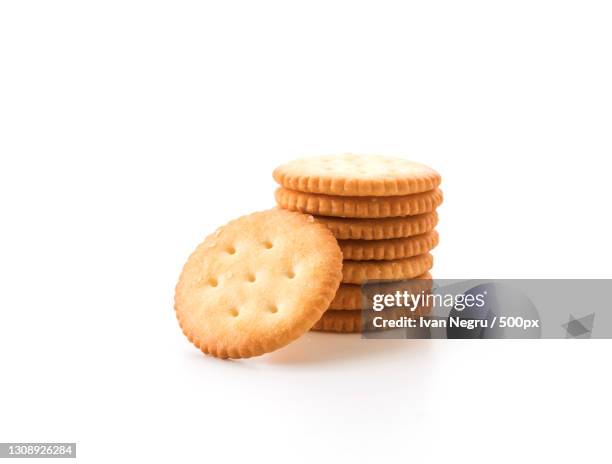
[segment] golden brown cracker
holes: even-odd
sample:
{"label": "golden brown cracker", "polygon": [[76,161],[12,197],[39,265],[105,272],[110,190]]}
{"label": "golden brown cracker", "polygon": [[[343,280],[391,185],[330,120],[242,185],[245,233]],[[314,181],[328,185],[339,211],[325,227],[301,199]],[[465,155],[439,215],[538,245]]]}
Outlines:
{"label": "golden brown cracker", "polygon": [[362,320],[361,311],[357,310],[348,311],[338,310],[327,310],[322,316],[313,326],[310,330],[317,331],[347,333],[358,333],[362,331]]}
{"label": "golden brown cracker", "polygon": [[399,158],[371,155],[344,154],[340,155],[321,156],[298,159],[284,164],[274,170],[273,177],[283,187],[297,191],[342,196],[389,196],[415,194],[435,189],[440,184],[441,178],[436,171],[422,164]]}
{"label": "golden brown cracker", "polygon": [[280,207],[285,209],[323,216],[366,218],[379,218],[417,215],[432,212],[443,202],[442,190],[436,189],[411,195],[379,197],[345,197],[299,192],[281,187],[276,190],[275,195],[277,203]]}
{"label": "golden brown cracker", "polygon": [[347,240],[351,239],[360,240],[379,240],[408,237],[425,233],[434,229],[438,222],[438,216],[436,212],[432,212],[413,216],[382,218],[377,219],[367,218],[340,218],[328,216],[315,216],[316,220],[326,225],[332,232],[337,239]]}
{"label": "golden brown cracker", "polygon": [[183,331],[190,341],[205,353],[222,358],[247,358],[275,350],[291,342],[310,329],[328,307],[341,281],[342,256],[336,240],[327,228],[306,215],[275,209],[245,216],[230,222],[205,239],[189,258],[183,269],[176,288],[175,299],[176,316]]}
{"label": "golden brown cracker", "polygon": [[334,298],[330,304],[329,310],[361,310],[366,309],[371,299],[369,296],[372,291],[379,293],[391,294],[397,291],[401,292],[406,291],[413,293],[430,290],[432,286],[432,278],[431,273],[428,272],[409,280],[378,283],[372,286],[367,285],[347,284],[341,284],[338,289]]}
{"label": "golden brown cracker", "polygon": [[354,260],[358,261],[369,260],[392,260],[410,257],[428,252],[437,246],[439,238],[437,232],[434,230],[427,233],[415,236],[395,239],[375,240],[339,240],[339,244],[345,260]]}
{"label": "golden brown cracker", "polygon": [[342,283],[362,284],[370,281],[383,280],[401,280],[410,279],[420,275],[430,270],[433,265],[433,256],[429,253],[408,258],[386,261],[354,261],[344,260],[342,270],[343,276]]}
{"label": "golden brown cracker", "polygon": [[[404,318],[414,319],[428,314],[431,309],[424,307],[420,307],[414,311],[403,309],[391,309],[378,312],[372,311],[348,310],[328,310],[322,316],[313,326],[310,330],[317,331],[343,333],[351,333],[374,332],[396,328],[385,325],[384,321],[400,321]],[[382,318],[377,321],[375,319],[379,317]]]}

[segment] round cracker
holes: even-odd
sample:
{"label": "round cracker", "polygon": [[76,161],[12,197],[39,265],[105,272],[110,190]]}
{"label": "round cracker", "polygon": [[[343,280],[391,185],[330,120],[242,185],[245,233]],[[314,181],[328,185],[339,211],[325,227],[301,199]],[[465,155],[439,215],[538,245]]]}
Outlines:
{"label": "round cracker", "polygon": [[368,285],[346,284],[341,284],[338,289],[334,298],[330,304],[328,310],[355,310],[370,309],[363,306],[368,306],[368,302],[371,301],[368,297],[369,291],[374,291],[377,293],[394,294],[397,290],[401,292],[406,291],[410,293],[418,293],[422,291],[430,291],[433,285],[431,272],[427,272],[410,280],[377,283],[370,289]]}
{"label": "round cracker", "polygon": [[366,218],[380,218],[417,215],[432,212],[443,202],[442,190],[436,189],[411,195],[379,197],[349,197],[325,195],[295,191],[280,187],[275,191],[275,197],[278,205],[285,209],[323,216]]}
{"label": "round cracker", "polygon": [[388,309],[383,312],[352,310],[329,310],[325,312],[316,324],[310,329],[316,331],[346,333],[377,332],[392,329],[392,327],[376,327],[374,324],[374,319],[379,316],[387,320],[395,320],[399,321],[403,318],[414,318],[426,315],[430,312],[430,307],[419,307],[416,311],[412,311],[404,309]]}
{"label": "round cracker", "polygon": [[426,253],[433,249],[438,244],[439,238],[437,231],[434,230],[427,233],[411,237],[381,240],[340,240],[338,241],[345,260],[354,260],[358,261],[371,260],[390,260],[406,258]]}
{"label": "round cracker", "polygon": [[324,224],[329,228],[337,239],[378,240],[407,237],[422,234],[430,231],[434,229],[438,222],[438,216],[436,212],[432,212],[413,216],[382,218],[376,219],[344,218],[340,218],[328,216],[316,216],[315,219]]}
{"label": "round cracker", "polygon": [[176,288],[175,299],[176,316],[183,331],[190,341],[205,353],[222,358],[245,358],[273,351],[289,343],[308,331],[324,312],[333,298],[341,280],[342,256],[336,240],[327,228],[305,215],[274,209],[241,217],[220,228],[201,243],[189,258],[183,269]]}
{"label": "round cracker", "polygon": [[358,333],[362,332],[362,316],[361,311],[357,310],[348,311],[336,310],[327,310],[322,316],[313,326],[311,330],[316,331],[346,333]]}
{"label": "round cracker", "polygon": [[342,270],[343,276],[342,283],[362,284],[370,281],[383,280],[402,280],[414,278],[430,270],[433,265],[433,256],[428,253],[425,254],[403,259],[384,261],[356,261],[344,260]]}
{"label": "round cracker", "polygon": [[423,192],[434,189],[440,184],[441,180],[440,174],[425,165],[399,158],[371,155],[344,154],[338,155],[321,156],[298,159],[282,165],[274,170],[273,177],[281,186],[294,190],[305,192],[345,196],[386,196],[405,195]]}

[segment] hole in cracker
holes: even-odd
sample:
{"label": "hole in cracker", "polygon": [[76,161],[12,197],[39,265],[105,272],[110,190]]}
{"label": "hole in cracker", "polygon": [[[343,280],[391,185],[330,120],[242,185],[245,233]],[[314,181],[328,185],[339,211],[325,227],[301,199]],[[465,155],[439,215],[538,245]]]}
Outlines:
{"label": "hole in cracker", "polygon": [[231,246],[228,246],[225,250],[228,254],[232,255],[236,253],[236,251],[235,247]]}
{"label": "hole in cracker", "polygon": [[287,271],[286,275],[289,279],[293,279],[295,277],[295,273],[294,270],[291,270]]}
{"label": "hole in cracker", "polygon": [[236,308],[232,308],[230,311],[230,314],[234,317],[238,317],[239,313],[239,312]]}
{"label": "hole in cracker", "polygon": [[252,283],[256,281],[256,277],[255,274],[251,273],[247,275],[247,281]]}
{"label": "hole in cracker", "polygon": [[278,311],[278,307],[274,305],[272,305],[269,309],[270,312],[273,313],[277,313]]}
{"label": "hole in cracker", "polygon": [[208,284],[212,287],[217,287],[218,283],[218,280],[214,278],[210,278],[208,281]]}
{"label": "hole in cracker", "polygon": [[270,241],[265,241],[264,243],[264,247],[267,249],[269,249],[273,248],[273,243]]}

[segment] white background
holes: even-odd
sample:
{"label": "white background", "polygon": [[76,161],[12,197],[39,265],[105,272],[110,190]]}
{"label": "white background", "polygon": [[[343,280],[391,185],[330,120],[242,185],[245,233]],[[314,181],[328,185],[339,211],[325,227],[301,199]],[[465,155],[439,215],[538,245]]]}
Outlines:
{"label": "white background", "polygon": [[311,333],[279,352],[251,360],[228,362],[203,356],[186,341],[173,318],[173,289],[181,267],[192,249],[209,233],[233,217],[273,206],[273,168],[300,155],[351,152],[399,155],[426,163],[441,171],[446,200],[440,211],[441,245],[435,250],[435,277],[612,277],[610,235],[612,128],[612,7],[608,1],[526,1],[502,2],[264,2],[4,1],[0,7],[0,441],[78,441],[80,462],[416,462],[423,461],[522,462],[542,458],[549,462],[610,462],[610,341],[362,341],[358,337]]}

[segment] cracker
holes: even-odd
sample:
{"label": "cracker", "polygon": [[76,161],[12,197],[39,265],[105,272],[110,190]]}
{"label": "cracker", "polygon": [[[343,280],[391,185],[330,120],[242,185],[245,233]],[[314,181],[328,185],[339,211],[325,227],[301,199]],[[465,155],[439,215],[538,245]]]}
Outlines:
{"label": "cracker", "polygon": [[313,326],[310,330],[317,331],[345,333],[360,333],[362,330],[362,318],[361,311],[357,310],[350,311],[334,310],[327,310],[322,316]]}
{"label": "cracker", "polygon": [[324,216],[367,218],[381,218],[388,217],[409,216],[432,212],[441,204],[443,199],[441,190],[437,189],[411,195],[379,197],[345,197],[299,192],[281,187],[276,190],[275,195],[277,203],[281,208]]}
{"label": "cracker", "polygon": [[359,261],[368,260],[391,260],[405,258],[426,253],[433,249],[438,243],[439,239],[437,231],[433,230],[428,233],[406,238],[379,240],[339,240],[339,244],[345,260],[355,260]]}
{"label": "cracker", "polygon": [[242,217],[227,224],[205,239],[189,258],[183,269],[176,288],[175,299],[176,316],[183,331],[190,341],[205,353],[222,358],[247,358],[275,350],[289,343],[308,331],[328,307],[341,281],[342,256],[336,240],[327,228],[306,215],[275,209]]}
{"label": "cracker", "polygon": [[430,312],[430,308],[424,307],[419,307],[416,311],[392,309],[381,312],[353,310],[328,310],[322,316],[313,326],[310,330],[317,331],[344,333],[355,333],[381,331],[392,329],[389,327],[376,327],[374,324],[374,318],[380,316],[387,320],[401,320],[403,317],[414,318],[426,315]]}
{"label": "cracker", "polygon": [[[360,310],[365,309],[369,300],[367,296],[369,291],[368,285],[346,284],[342,283],[339,287],[334,298],[330,304],[329,310]],[[378,283],[372,287],[372,290],[378,293],[392,294],[399,290],[401,292],[406,291],[413,293],[417,293],[421,291],[429,291],[432,286],[432,275],[427,272],[413,279],[401,281],[384,283]]]}
{"label": "cracker", "polygon": [[342,271],[343,277],[341,282],[345,283],[362,284],[370,281],[383,280],[402,280],[414,278],[430,270],[433,265],[433,256],[429,253],[408,258],[388,261],[355,261],[345,260],[343,263]]}
{"label": "cracker", "polygon": [[331,195],[350,196],[382,196],[405,195],[423,192],[434,189],[440,184],[441,178],[436,171],[422,164],[398,158],[370,155],[345,154],[343,155],[322,156],[298,159],[282,165],[274,170],[273,177],[281,186],[298,191]]}
{"label": "cracker", "polygon": [[326,225],[338,239],[377,240],[407,237],[422,234],[430,231],[434,229],[438,222],[438,216],[436,211],[420,215],[374,219],[344,218],[337,218],[329,216],[315,216],[316,220]]}

